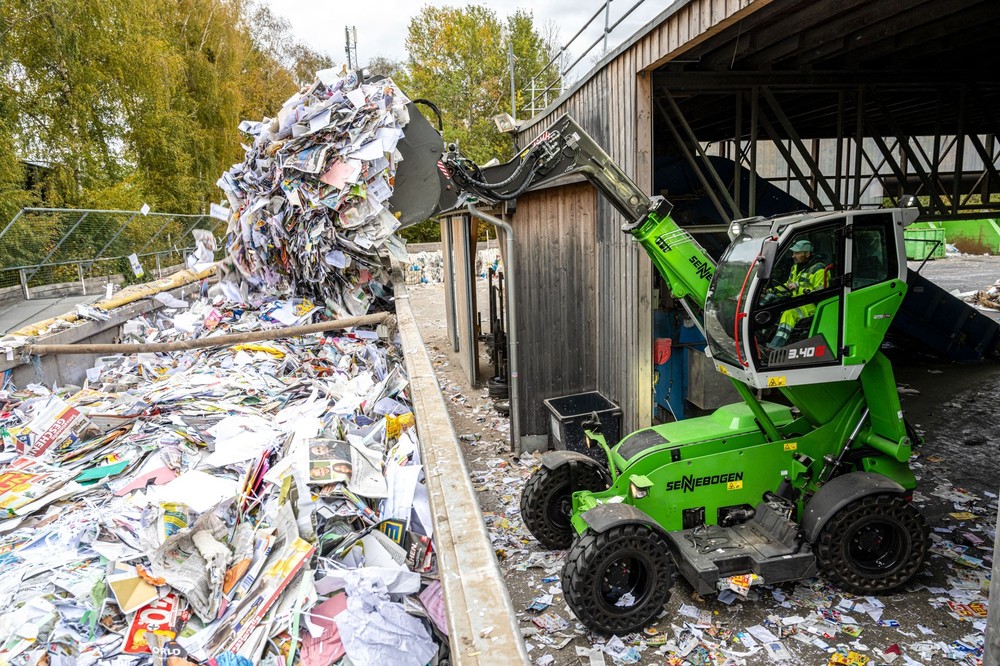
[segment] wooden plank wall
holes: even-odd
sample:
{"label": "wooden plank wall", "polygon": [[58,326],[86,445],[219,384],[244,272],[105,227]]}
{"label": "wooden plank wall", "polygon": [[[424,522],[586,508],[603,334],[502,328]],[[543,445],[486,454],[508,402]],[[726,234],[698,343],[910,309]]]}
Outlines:
{"label": "wooden plank wall", "polygon": [[[553,264],[593,252],[597,322],[583,325],[567,312],[549,312],[556,324],[547,338],[521,345],[522,364],[526,374],[525,387],[540,379],[526,375],[551,355],[564,353],[572,338],[585,331],[595,336],[595,352],[581,357],[581,363],[595,366],[545,380],[543,392],[551,390],[554,395],[573,393],[595,387],[622,407],[624,433],[652,423],[652,265],[645,253],[619,230],[624,219],[599,196],[592,245],[567,252],[559,246],[570,241],[562,235],[556,243],[551,234],[543,231],[545,214],[582,208],[578,201],[596,196],[593,187],[572,185],[552,189],[544,196],[558,198],[544,205],[533,205],[538,192],[525,197],[514,216],[519,248],[525,248],[521,281],[530,285],[534,276],[553,273],[561,268]],[[652,186],[652,112],[647,73],[708,36],[733,24],[749,13],[769,4],[772,0],[692,0],[671,13],[621,51],[547,113],[532,120],[518,135],[518,145],[525,145],[563,113],[569,113],[600,143],[614,160],[648,193]],[[526,401],[521,434],[544,434],[548,428],[536,422],[537,406]],[[579,307],[579,301],[566,299],[560,306],[563,311]],[[589,376],[596,378],[596,386],[584,385]],[[575,331],[560,326],[583,326]],[[531,297],[521,292],[518,299]],[[580,292],[571,291],[575,300]]]}
{"label": "wooden plank wall", "polygon": [[[596,190],[588,183],[576,183],[563,188],[532,192],[519,199],[515,216],[516,256],[512,269],[520,279],[517,295],[523,435],[546,434],[549,428],[549,417],[542,400],[596,388],[597,322],[597,265],[595,244]],[[578,387],[569,392],[565,387]]]}

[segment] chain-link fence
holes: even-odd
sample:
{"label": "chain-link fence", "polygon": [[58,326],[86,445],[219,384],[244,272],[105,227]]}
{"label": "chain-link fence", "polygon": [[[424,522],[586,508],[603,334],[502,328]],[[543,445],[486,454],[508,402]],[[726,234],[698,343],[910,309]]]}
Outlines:
{"label": "chain-link fence", "polygon": [[129,257],[135,253],[143,269],[144,279],[160,276],[167,268],[183,263],[186,255],[194,249],[193,229],[207,229],[217,236],[225,231],[226,222],[206,215],[150,213],[135,211],[36,208],[25,208],[18,212],[0,231],[0,289],[20,287],[25,298],[29,297],[32,289],[45,285],[77,283],[86,291],[88,279],[122,275],[128,281],[135,278]]}

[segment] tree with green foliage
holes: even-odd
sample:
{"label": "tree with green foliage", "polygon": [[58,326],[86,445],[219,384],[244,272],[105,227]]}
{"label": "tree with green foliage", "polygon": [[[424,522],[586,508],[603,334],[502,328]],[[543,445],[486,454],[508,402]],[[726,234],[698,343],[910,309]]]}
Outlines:
{"label": "tree with green foliage", "polygon": [[400,81],[411,96],[428,98],[441,108],[449,141],[456,141],[469,156],[478,161],[485,161],[494,157],[509,157],[512,152],[511,141],[498,133],[492,119],[494,115],[510,111],[510,90],[509,49],[513,46],[515,91],[518,104],[525,103],[522,91],[548,61],[553,50],[534,27],[531,13],[519,9],[502,22],[493,10],[476,4],[463,7],[425,7],[409,24],[407,42],[408,56],[407,71]]}
{"label": "tree with green foliage", "polygon": [[[238,125],[243,118],[257,119],[274,112],[297,87],[312,80],[316,70],[329,66],[332,60],[292,39],[289,22],[273,14],[266,5],[244,0],[6,0],[0,4],[0,225],[26,206],[72,207],[135,210],[147,203],[158,212],[203,212],[221,196],[215,184],[220,174],[243,156]],[[0,266],[9,266],[54,246],[66,228],[57,220],[15,248],[9,238],[0,243]],[[159,220],[136,218],[124,234],[144,240],[155,233]]]}
{"label": "tree with green foliage", "polygon": [[[526,101],[522,92],[529,82],[550,60],[555,48],[535,29],[531,12],[518,10],[502,21],[492,9],[477,5],[461,7],[425,7],[409,23],[407,41],[408,58],[405,71],[398,73],[395,78],[411,98],[425,98],[435,103],[441,111],[446,141],[457,142],[466,155],[481,163],[495,157],[503,161],[513,155],[513,142],[497,130],[493,120],[494,115],[510,111],[510,85],[509,50],[513,46],[516,104],[522,108]],[[403,235],[412,241],[438,239],[437,222],[427,222],[404,231]],[[541,86],[547,85],[558,72],[550,72]]]}
{"label": "tree with green foliage", "polygon": [[[242,118],[259,118],[272,111],[298,86],[331,60],[292,39],[287,21],[273,15],[268,8],[237,0],[8,0],[0,6],[0,211],[7,213],[32,201],[54,206],[136,208],[145,202],[159,210],[186,212],[202,210],[219,196],[214,180],[242,154],[237,126]],[[44,188],[26,192],[18,165],[24,159],[47,165]]]}

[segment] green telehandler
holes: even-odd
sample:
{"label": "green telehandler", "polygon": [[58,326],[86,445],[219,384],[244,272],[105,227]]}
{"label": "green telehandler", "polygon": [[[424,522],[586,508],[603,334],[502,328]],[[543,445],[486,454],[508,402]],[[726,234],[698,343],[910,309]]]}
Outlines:
{"label": "green telehandler", "polygon": [[[416,221],[475,201],[493,203],[515,199],[534,184],[575,172],[590,180],[627,220],[622,229],[644,248],[674,296],[707,338],[707,353],[718,372],[728,376],[742,400],[702,417],[643,428],[608,447],[596,415],[584,425],[588,444],[605,450],[606,466],[576,451],[548,451],[526,485],[519,505],[526,528],[547,549],[569,549],[561,580],[566,601],[579,619],[591,630],[622,634],[652,624],[668,598],[675,567],[701,595],[717,590],[725,578],[753,573],[755,582],[778,583],[822,574],[843,589],[857,594],[880,594],[907,584],[920,570],[928,548],[928,527],[911,501],[916,482],[908,463],[916,436],[904,421],[891,365],[879,348],[907,290],[903,229],[917,217],[916,208],[807,213],[732,221],[729,244],[717,265],[693,237],[671,219],[667,201],[645,195],[570,116],[562,116],[507,164],[479,168],[450,145],[442,154],[440,137],[416,110],[405,139],[394,204]],[[780,403],[759,399],[763,388],[784,398]]]}

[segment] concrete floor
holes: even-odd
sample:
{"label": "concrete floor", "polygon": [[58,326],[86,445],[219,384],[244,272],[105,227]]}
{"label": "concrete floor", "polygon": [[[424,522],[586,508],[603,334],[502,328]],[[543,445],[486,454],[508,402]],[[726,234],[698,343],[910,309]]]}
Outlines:
{"label": "concrete floor", "polygon": [[[949,291],[968,292],[987,288],[1000,278],[1000,257],[984,255],[953,255],[945,258],[926,262],[920,271],[921,275],[930,279],[939,286]],[[908,262],[908,266],[915,271],[920,267],[920,262]]]}
{"label": "concrete floor", "polygon": [[18,302],[10,305],[0,306],[0,336],[27,325],[74,311],[77,304],[90,304],[102,299],[104,294],[92,294],[90,295],[75,295],[51,298],[44,298]]}

